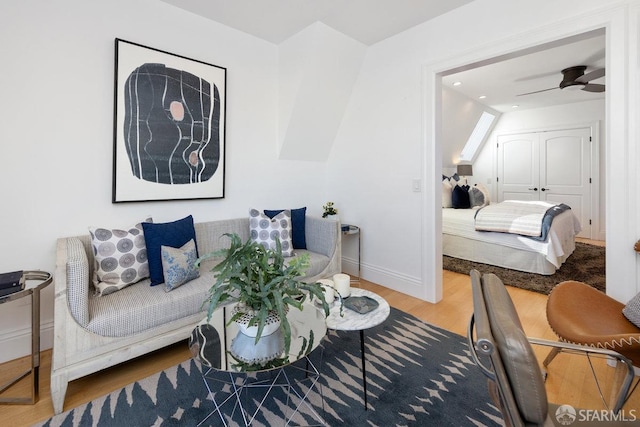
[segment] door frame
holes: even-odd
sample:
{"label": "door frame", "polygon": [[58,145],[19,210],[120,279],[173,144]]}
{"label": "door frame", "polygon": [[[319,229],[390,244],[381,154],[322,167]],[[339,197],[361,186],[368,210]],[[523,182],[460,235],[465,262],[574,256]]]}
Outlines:
{"label": "door frame", "polygon": [[435,189],[432,194],[422,192],[422,265],[423,299],[434,303],[442,300],[442,219],[440,178],[442,170],[441,160],[442,76],[461,68],[475,66],[484,62],[494,61],[509,55],[569,37],[605,28],[607,56],[607,86],[605,111],[607,196],[606,202],[607,262],[616,265],[616,269],[607,269],[607,282],[619,284],[607,290],[607,294],[621,301],[628,301],[640,288],[639,282],[640,262],[632,248],[640,232],[640,215],[637,209],[636,197],[640,200],[640,186],[614,185],[613,167],[618,181],[636,182],[635,164],[640,161],[640,152],[632,142],[640,138],[640,127],[631,118],[640,115],[640,99],[630,96],[640,90],[640,80],[637,76],[635,64],[640,63],[639,43],[637,37],[640,32],[640,6],[615,3],[592,12],[557,20],[524,33],[452,53],[424,64],[422,68],[423,105],[422,156],[423,170],[422,176],[425,187]]}

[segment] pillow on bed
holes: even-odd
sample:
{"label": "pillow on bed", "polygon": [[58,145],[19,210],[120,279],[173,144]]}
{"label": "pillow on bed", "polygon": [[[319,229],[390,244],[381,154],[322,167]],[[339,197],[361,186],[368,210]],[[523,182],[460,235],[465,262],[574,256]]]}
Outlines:
{"label": "pillow on bed", "polygon": [[471,207],[470,202],[469,189],[469,185],[456,185],[452,191],[452,207],[455,209],[467,209]]}
{"label": "pillow on bed", "polygon": [[486,187],[482,184],[477,184],[469,189],[470,205],[472,207],[482,207],[486,206],[490,204],[490,198],[489,193]]}
{"label": "pillow on bed", "polygon": [[452,186],[448,178],[442,181],[442,207],[445,208],[451,208],[452,206]]}

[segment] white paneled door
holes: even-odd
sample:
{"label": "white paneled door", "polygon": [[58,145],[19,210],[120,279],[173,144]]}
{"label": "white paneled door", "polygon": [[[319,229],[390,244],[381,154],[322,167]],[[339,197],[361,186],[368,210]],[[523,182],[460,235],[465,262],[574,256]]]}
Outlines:
{"label": "white paneled door", "polygon": [[591,128],[580,128],[498,136],[498,200],[542,200],[554,203],[564,203],[570,206],[582,223],[582,231],[580,237],[591,238]]}

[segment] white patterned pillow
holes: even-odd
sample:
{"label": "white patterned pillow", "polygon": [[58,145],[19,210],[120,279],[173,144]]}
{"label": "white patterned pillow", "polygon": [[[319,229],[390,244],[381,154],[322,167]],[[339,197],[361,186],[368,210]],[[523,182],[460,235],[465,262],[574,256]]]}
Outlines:
{"label": "white patterned pillow", "polygon": [[[89,227],[94,251],[95,265],[93,283],[98,294],[102,296],[115,292],[129,285],[149,277],[149,267],[147,259],[147,252],[142,225],[139,223],[125,230],[96,227]],[[151,222],[152,218],[147,218],[144,222]]]}
{"label": "white patterned pillow", "polygon": [[161,258],[163,270],[165,289],[168,292],[200,276],[199,271],[196,266],[196,262],[198,258],[195,241],[191,239],[186,244],[179,248],[175,248],[168,246],[161,246]]}
{"label": "white patterned pillow", "polygon": [[640,328],[640,293],[639,293],[631,299],[625,306],[622,311],[622,312],[627,319],[635,325]]}
{"label": "white patterned pillow", "polygon": [[289,210],[284,210],[272,218],[255,209],[250,209],[250,236],[252,241],[260,243],[266,248],[276,250],[276,239],[280,240],[282,252],[283,256],[288,257],[293,256],[292,234],[291,215]]}
{"label": "white patterned pillow", "polygon": [[442,207],[445,208],[452,208],[452,190],[453,188],[451,183],[449,179],[447,178],[442,181]]}

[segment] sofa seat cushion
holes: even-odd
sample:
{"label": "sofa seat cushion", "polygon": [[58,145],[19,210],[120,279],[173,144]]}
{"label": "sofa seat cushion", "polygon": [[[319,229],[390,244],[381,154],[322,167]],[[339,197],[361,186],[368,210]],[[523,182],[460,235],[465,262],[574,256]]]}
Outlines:
{"label": "sofa seat cushion", "polygon": [[210,287],[214,282],[213,272],[201,271],[201,276],[167,293],[163,286],[150,286],[148,279],[127,287],[115,293],[100,297],[93,295],[89,297],[89,322],[86,328],[92,332],[102,336],[113,337],[126,337],[203,311],[205,317],[203,303]]}

